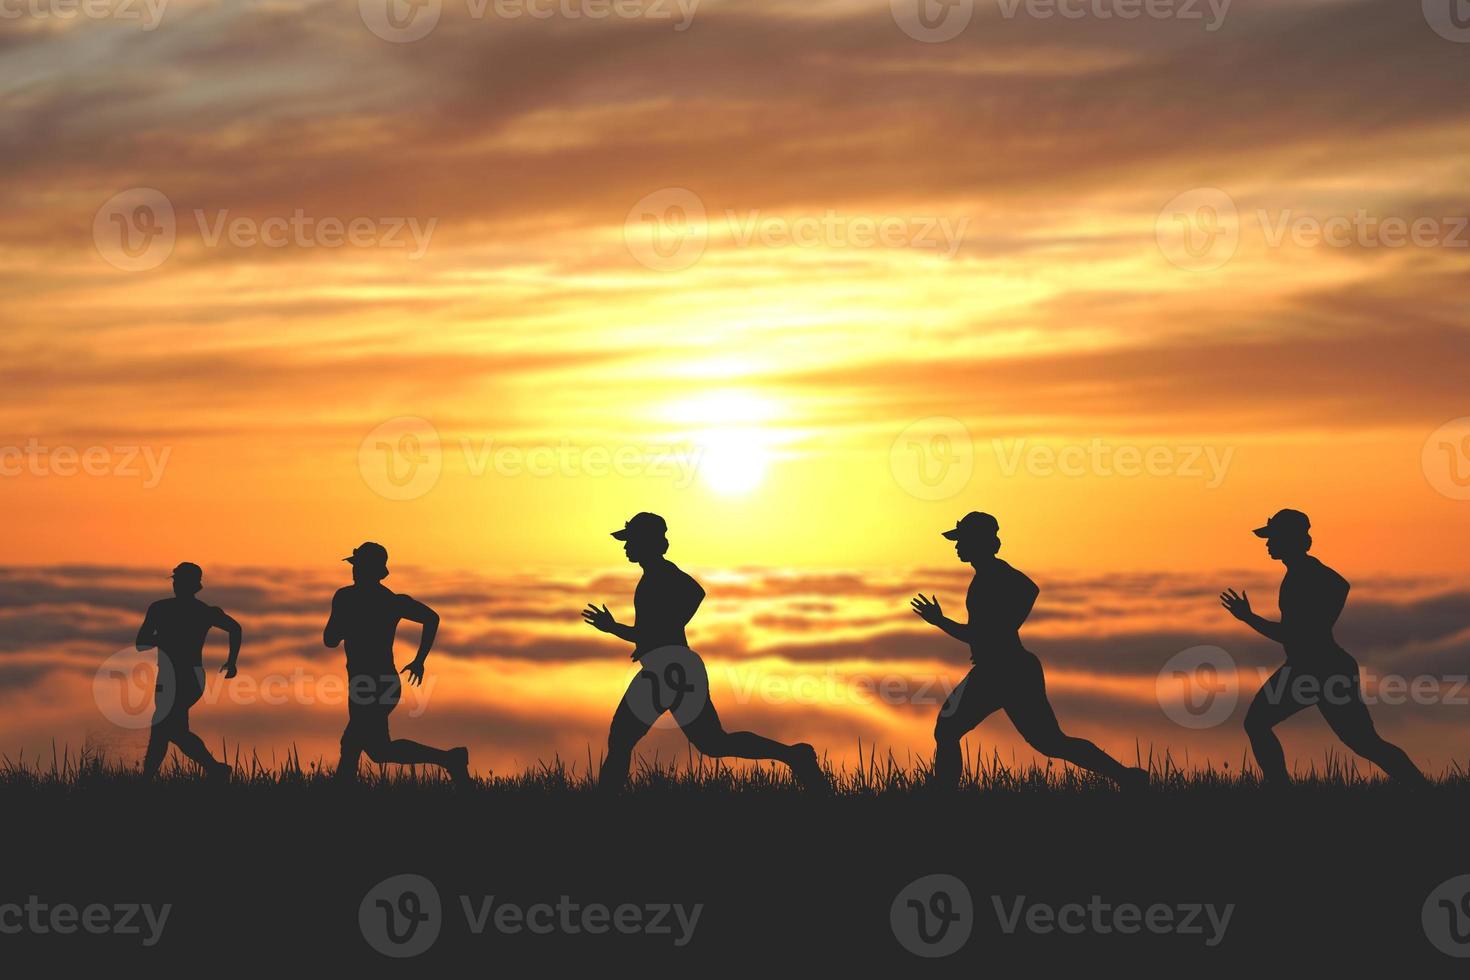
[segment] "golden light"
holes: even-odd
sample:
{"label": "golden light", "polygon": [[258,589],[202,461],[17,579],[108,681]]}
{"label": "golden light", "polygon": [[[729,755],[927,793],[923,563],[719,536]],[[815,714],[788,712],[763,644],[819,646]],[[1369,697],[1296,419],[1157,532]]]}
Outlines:
{"label": "golden light", "polygon": [[706,485],[717,493],[731,496],[747,494],[760,486],[773,456],[774,433],[767,428],[782,412],[774,399],[742,389],[721,389],[673,402],[663,413],[664,417],[681,425],[699,426],[688,435],[699,448],[698,470]]}
{"label": "golden light", "polygon": [[743,428],[724,428],[705,431],[699,438],[699,471],[706,484],[716,492],[726,495],[740,495],[750,492],[760,485],[770,461],[771,454],[761,434],[755,430]]}

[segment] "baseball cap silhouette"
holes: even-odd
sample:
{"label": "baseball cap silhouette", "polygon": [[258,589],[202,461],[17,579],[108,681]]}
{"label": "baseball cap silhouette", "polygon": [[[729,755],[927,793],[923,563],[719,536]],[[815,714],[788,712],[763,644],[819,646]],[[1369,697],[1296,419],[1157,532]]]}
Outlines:
{"label": "baseball cap silhouette", "polygon": [[352,555],[342,560],[357,566],[361,565],[365,567],[381,569],[387,575],[387,568],[388,554],[386,548],[380,544],[369,541],[362,544],[353,550]]}
{"label": "baseball cap silhouette", "polygon": [[1309,517],[1305,513],[1292,509],[1282,509],[1269,518],[1265,526],[1253,530],[1254,534],[1261,538],[1267,538],[1279,535],[1307,533],[1310,527]]}
{"label": "baseball cap silhouette", "polygon": [[170,574],[172,578],[194,581],[202,581],[202,568],[197,564],[190,562],[182,562],[175,567]]}
{"label": "baseball cap silhouette", "polygon": [[972,511],[959,520],[952,530],[942,532],[942,536],[951,540],[957,540],[964,536],[993,535],[998,533],[998,521],[992,516],[987,513]]}
{"label": "baseball cap silhouette", "polygon": [[667,524],[661,516],[647,512],[639,512],[626,522],[624,528],[618,531],[611,532],[611,536],[619,540],[626,540],[640,538],[652,538],[667,535]]}

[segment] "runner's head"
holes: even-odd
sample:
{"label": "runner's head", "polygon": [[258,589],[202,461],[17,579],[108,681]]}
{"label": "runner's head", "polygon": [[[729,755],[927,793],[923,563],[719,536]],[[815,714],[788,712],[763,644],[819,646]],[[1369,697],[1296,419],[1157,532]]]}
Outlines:
{"label": "runner's head", "polygon": [[352,565],[354,583],[376,583],[387,577],[389,573],[387,566],[388,554],[383,546],[374,542],[365,542],[354,550],[351,556],[342,559]]}
{"label": "runner's head", "polygon": [[623,529],[612,532],[611,536],[624,542],[624,549],[628,562],[641,563],[661,556],[668,552],[667,525],[664,519],[658,515],[647,512],[640,512],[626,522]]}
{"label": "runner's head", "polygon": [[1282,509],[1272,516],[1265,525],[1252,531],[1256,536],[1266,539],[1269,555],[1274,559],[1281,560],[1302,555],[1310,550],[1312,540],[1309,533],[1310,521],[1305,513],[1291,509]]}
{"label": "runner's head", "polygon": [[200,566],[191,562],[183,562],[176,566],[171,573],[175,595],[182,598],[196,595],[202,588],[202,570]]}
{"label": "runner's head", "polygon": [[955,542],[957,556],[961,561],[972,562],[994,555],[999,551],[1001,544],[998,534],[998,521],[992,516],[985,513],[972,511],[959,520],[953,529],[942,533],[944,537]]}

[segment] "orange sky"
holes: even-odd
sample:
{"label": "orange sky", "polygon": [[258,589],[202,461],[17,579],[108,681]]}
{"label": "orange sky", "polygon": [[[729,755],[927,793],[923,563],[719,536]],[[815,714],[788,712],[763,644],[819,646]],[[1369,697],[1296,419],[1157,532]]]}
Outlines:
{"label": "orange sky", "polygon": [[1466,309],[1468,121],[1462,99],[1470,51],[1402,0],[1238,0],[1215,30],[1191,20],[1044,19],[981,1],[963,32],[933,44],[907,35],[889,3],[702,0],[682,29],[666,18],[474,17],[477,6],[444,0],[432,32],[412,42],[375,35],[372,2],[172,2],[153,29],[127,19],[0,18],[0,271],[0,497],[11,515],[4,564],[306,569],[328,576],[354,543],[376,538],[405,566],[486,576],[582,574],[620,561],[605,533],[639,509],[667,516],[679,561],[713,574],[741,569],[843,570],[883,575],[952,561],[937,531],[971,508],[999,516],[1006,557],[1035,576],[1189,575],[1207,590],[1225,568],[1276,575],[1249,530],[1282,505],[1309,512],[1322,556],[1356,582],[1398,576],[1430,590],[1462,581],[1470,548]]}

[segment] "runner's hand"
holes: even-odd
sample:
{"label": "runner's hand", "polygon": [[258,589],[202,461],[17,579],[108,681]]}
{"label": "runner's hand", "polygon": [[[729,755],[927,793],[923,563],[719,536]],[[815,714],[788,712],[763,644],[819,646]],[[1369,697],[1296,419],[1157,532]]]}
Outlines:
{"label": "runner's hand", "polygon": [[409,674],[409,685],[414,686],[421,685],[424,673],[424,664],[416,659],[399,672]]}
{"label": "runner's hand", "polygon": [[1253,614],[1252,612],[1247,594],[1243,591],[1238,595],[1230,588],[1220,594],[1221,603],[1234,617],[1243,621]]}
{"label": "runner's hand", "polygon": [[236,677],[237,673],[237,665],[233,662],[227,662],[221,666],[220,672],[224,674],[227,679]]}
{"label": "runner's hand", "polygon": [[911,608],[917,615],[930,624],[937,625],[943,618],[942,610],[936,596],[925,597],[921,592],[917,597],[911,600]]}
{"label": "runner's hand", "polygon": [[616,623],[614,618],[605,605],[600,608],[590,603],[581,613],[586,623],[603,632],[611,632]]}

